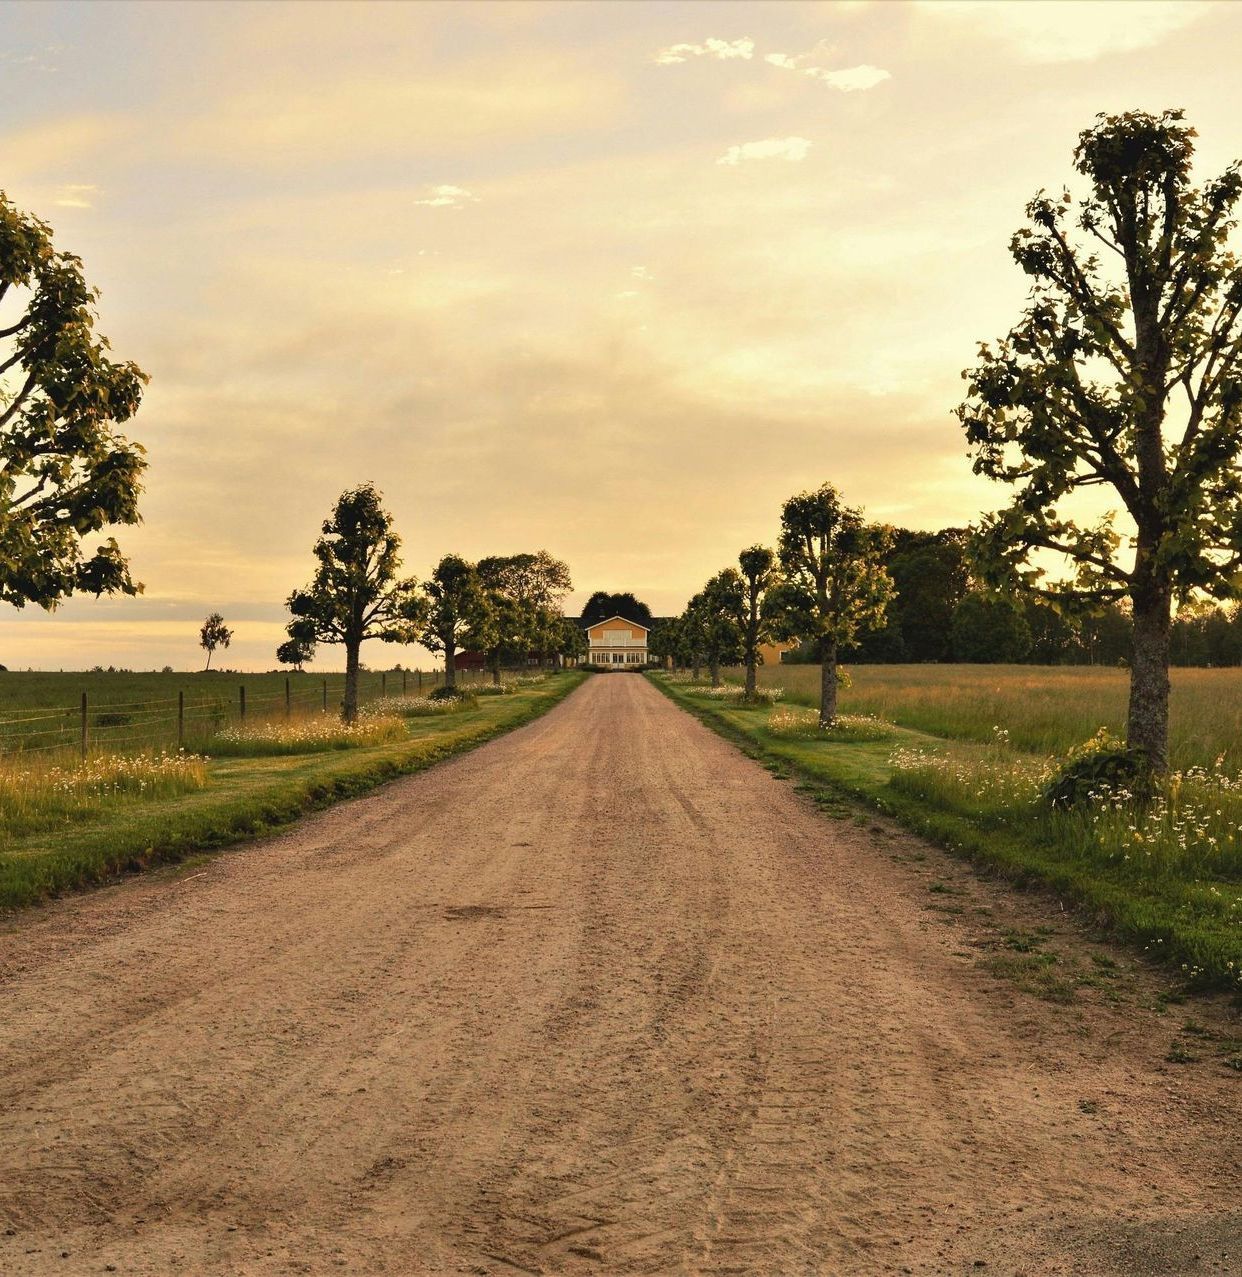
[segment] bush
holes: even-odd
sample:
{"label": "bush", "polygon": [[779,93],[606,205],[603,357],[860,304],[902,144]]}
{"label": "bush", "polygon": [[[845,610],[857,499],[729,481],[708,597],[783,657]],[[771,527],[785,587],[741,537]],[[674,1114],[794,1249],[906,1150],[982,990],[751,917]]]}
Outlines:
{"label": "bush", "polygon": [[480,685],[472,689],[475,696],[494,696],[510,694],[516,691],[516,684],[503,682],[498,684],[494,683]]}
{"label": "bush", "polygon": [[428,699],[432,701],[456,701],[469,703],[474,701],[474,694],[457,686],[443,686],[437,688],[430,693]]}
{"label": "bush", "polygon": [[1101,728],[1091,739],[1074,749],[1044,788],[1041,796],[1048,805],[1065,810],[1087,803],[1115,796],[1123,792],[1142,797],[1140,790],[1146,786],[1146,770],[1141,752],[1129,748],[1105,728]]}

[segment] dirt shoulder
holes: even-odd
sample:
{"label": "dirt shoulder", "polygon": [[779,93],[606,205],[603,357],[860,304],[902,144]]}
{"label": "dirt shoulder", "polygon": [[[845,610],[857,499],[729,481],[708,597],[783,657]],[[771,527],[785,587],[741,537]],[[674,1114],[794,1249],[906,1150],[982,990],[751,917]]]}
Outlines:
{"label": "dirt shoulder", "polygon": [[[1218,1066],[1168,1061],[1184,1012],[1161,1002],[1154,979],[1049,917],[1046,907],[986,882],[912,837],[851,815],[834,821],[638,679],[597,676],[543,718],[482,748],[180,875],[157,874],[33,911],[0,933],[0,1271],[16,1274],[497,1273],[1190,1273],[1238,1269],[1239,1077]],[[1060,1003],[994,961],[1014,954],[1005,934],[1029,935],[1100,977]]]}

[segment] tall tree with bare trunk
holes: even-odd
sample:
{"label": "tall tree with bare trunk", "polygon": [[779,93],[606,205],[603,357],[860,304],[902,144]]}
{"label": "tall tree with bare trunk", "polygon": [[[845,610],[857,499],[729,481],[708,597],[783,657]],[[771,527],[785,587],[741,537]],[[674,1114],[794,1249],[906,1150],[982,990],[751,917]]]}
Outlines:
{"label": "tall tree with bare trunk", "polygon": [[768,595],[776,580],[776,557],[772,550],[759,544],[743,550],[738,557],[743,587],[742,658],[745,672],[744,698],[749,702],[755,702],[757,686],[757,668],[762,659],[759,647],[772,636],[772,620],[766,603]]}
{"label": "tall tree with bare trunk", "polygon": [[894,589],[884,562],[890,539],[889,529],[866,523],[860,510],[844,506],[836,489],[829,483],[790,498],[783,506],[778,551],[782,580],[771,592],[770,604],[775,630],[779,637],[812,642],[821,667],[820,727],[832,727],[837,717],[838,649],[861,634],[881,627]]}
{"label": "tall tree with bare trunk", "polygon": [[200,629],[200,645],[207,654],[205,670],[210,670],[212,657],[217,648],[227,649],[231,644],[233,630],[225,624],[222,614],[214,612],[208,615]]}
{"label": "tall tree with bare trunk", "polygon": [[446,687],[456,687],[456,652],[468,639],[481,650],[487,651],[494,642],[494,612],[475,565],[451,553],[440,560],[423,586],[425,625],[420,641],[429,650],[443,655]]}
{"label": "tall tree with bare trunk", "polygon": [[[1079,137],[1073,165],[1089,186],[1085,198],[1039,193],[1026,209],[1031,224],[1014,234],[1010,253],[1033,282],[1026,310],[1009,334],[994,345],[982,344],[976,368],[967,371],[968,397],[958,410],[979,473],[1017,489],[1009,507],[985,519],[973,540],[975,558],[986,583],[1003,589],[1022,585],[1065,609],[1090,609],[1128,598],[1134,617],[1127,741],[1154,774],[1167,768],[1170,628],[1173,602],[1200,593],[1234,599],[1242,592],[1242,400],[1242,269],[1229,244],[1242,183],[1237,164],[1198,187],[1190,179],[1195,134],[1178,111],[1136,112],[1102,117]],[[1073,518],[1073,498],[1098,488],[1121,505],[1123,528],[1118,532],[1113,514],[1086,525]],[[1030,558],[1040,553],[1069,563],[1064,579],[1050,581],[1048,569]]]}
{"label": "tall tree with bare trunk", "polygon": [[286,603],[293,618],[286,628],[290,642],[282,645],[285,660],[296,652],[306,661],[312,658],[316,643],[341,644],[345,647],[346,673],[342,717],[347,724],[356,721],[358,710],[358,680],[361,644],[368,639],[406,643],[417,639],[424,611],[414,578],[398,578],[400,540],[393,530],[391,518],[373,484],[365,484],[343,493],[322,525],[322,534],[312,550],[319,564],[310,587],[291,593]]}

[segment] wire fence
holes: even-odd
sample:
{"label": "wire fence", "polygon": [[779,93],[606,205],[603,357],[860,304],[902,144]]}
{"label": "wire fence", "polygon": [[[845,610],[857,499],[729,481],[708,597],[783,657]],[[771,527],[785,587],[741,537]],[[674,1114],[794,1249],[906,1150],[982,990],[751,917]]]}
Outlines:
{"label": "wire fence", "polygon": [[[30,755],[77,755],[84,758],[91,752],[131,753],[164,750],[202,748],[214,735],[232,725],[340,712],[345,681],[342,674],[329,676],[294,675],[284,679],[283,687],[272,688],[271,677],[247,681],[243,676],[206,691],[198,687],[157,698],[114,703],[82,691],[77,702],[56,707],[5,708],[0,713],[0,758]],[[358,699],[360,706],[387,697],[425,696],[444,683],[444,672],[438,669],[359,673]],[[457,683],[467,687],[492,677],[485,670],[457,670]]]}

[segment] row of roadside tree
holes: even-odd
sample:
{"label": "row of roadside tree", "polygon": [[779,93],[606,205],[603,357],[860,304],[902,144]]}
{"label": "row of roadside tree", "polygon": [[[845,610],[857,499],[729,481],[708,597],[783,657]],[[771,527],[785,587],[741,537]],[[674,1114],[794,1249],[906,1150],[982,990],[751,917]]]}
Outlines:
{"label": "row of roadside tree", "polygon": [[311,659],[320,643],[343,646],[346,674],[342,714],[347,723],[357,718],[361,645],[369,640],[403,644],[417,643],[443,657],[446,689],[456,688],[456,653],[463,649],[482,652],[497,684],[504,664],[527,661],[532,652],[543,662],[556,656],[579,657],[586,648],[581,629],[562,615],[561,601],[573,589],[568,566],[543,550],[471,561],[451,553],[441,558],[424,581],[401,574],[400,539],[375,487],[368,483],[344,492],[335,504],[312,550],[318,564],[310,584],[289,594],[287,638],[276,653],[282,663],[298,666]]}

